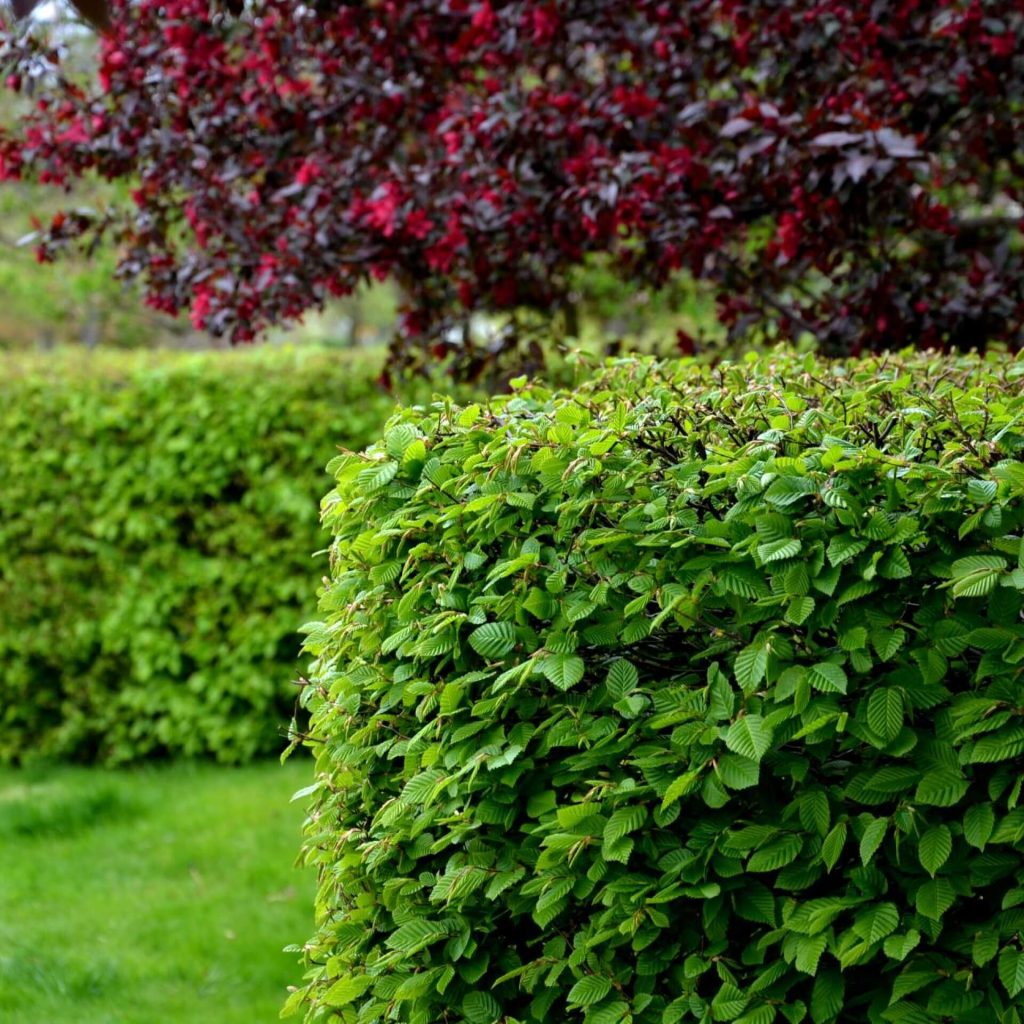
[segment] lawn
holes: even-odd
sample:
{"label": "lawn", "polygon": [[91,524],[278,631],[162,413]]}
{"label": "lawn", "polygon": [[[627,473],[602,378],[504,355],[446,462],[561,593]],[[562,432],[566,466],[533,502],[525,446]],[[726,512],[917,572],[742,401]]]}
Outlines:
{"label": "lawn", "polygon": [[301,976],[295,955],[281,952],[286,944],[303,942],[311,931],[312,877],[294,867],[303,813],[301,801],[289,804],[289,796],[309,780],[309,767],[298,759],[282,767],[273,762],[241,769],[191,765],[116,771],[76,768],[0,772],[0,1020],[8,1024],[250,1024],[275,1021],[289,985]]}

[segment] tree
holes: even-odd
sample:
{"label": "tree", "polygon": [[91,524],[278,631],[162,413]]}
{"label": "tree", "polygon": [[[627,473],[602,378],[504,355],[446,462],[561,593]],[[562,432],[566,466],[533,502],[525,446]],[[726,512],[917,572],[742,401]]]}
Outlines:
{"label": "tree", "polygon": [[58,216],[42,232],[41,256],[108,233],[122,248],[121,272],[144,280],[150,304],[172,313],[188,307],[196,324],[243,341],[371,278],[395,277],[408,300],[396,355],[438,358],[456,352],[465,373],[523,340],[513,315],[503,336],[482,346],[464,328],[469,312],[566,311],[572,304],[572,271],[591,258],[606,261],[626,281],[657,288],[683,271],[713,286],[732,339],[810,336],[829,354],[918,344],[959,350],[999,342],[1019,346],[1024,318],[1024,261],[1020,242],[1024,173],[1024,11],[1016,0],[891,0],[849,4],[825,0],[697,0],[683,5],[645,0],[386,0],[363,3],[193,0],[117,0],[94,89],[61,76],[58,52],[38,37],[9,30],[0,47],[9,87],[37,88],[34,112],[0,140],[0,174],[68,184],[85,173],[135,181],[134,209]]}

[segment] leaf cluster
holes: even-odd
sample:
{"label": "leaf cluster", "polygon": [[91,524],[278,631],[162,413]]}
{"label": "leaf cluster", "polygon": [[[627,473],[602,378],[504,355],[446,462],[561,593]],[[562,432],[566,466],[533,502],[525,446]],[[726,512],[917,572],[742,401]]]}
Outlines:
{"label": "leaf cluster", "polygon": [[900,1024],[1020,1022],[1024,1001],[1024,806],[1021,802],[1024,688],[1024,362],[905,358],[832,365],[783,356],[713,368],[621,360],[570,393],[535,387],[486,404],[402,410],[370,451],[333,460],[337,485],[322,504],[332,543],[332,567],[306,647],[315,660],[302,700],[311,713],[316,772],[304,859],[318,866],[317,932],[305,946],[307,978],[285,1007],[313,1021],[479,1024],[736,1022],[740,1024]]}

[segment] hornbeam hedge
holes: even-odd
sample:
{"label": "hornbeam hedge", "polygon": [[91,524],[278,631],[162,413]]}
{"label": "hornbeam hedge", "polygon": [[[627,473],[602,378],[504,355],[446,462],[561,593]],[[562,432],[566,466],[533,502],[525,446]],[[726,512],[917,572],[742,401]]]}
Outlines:
{"label": "hornbeam hedge", "polygon": [[0,368],[0,762],[45,756],[124,761],[163,754],[208,755],[230,762],[281,749],[297,691],[291,684],[301,668],[295,631],[316,603],[309,577],[312,552],[327,545],[317,523],[317,501],[328,481],[321,469],[341,442],[360,448],[376,434],[393,406],[372,384],[379,362],[332,352],[267,351],[200,355],[121,354],[4,356]]}
{"label": "hornbeam hedge", "polygon": [[530,388],[486,404],[401,411],[369,453],[335,458],[336,486],[322,508],[333,539],[332,570],[306,644],[316,660],[305,692],[317,765],[304,859],[319,866],[318,932],[304,947],[308,975],[288,1005],[311,1021],[489,1024],[518,1022],[812,1024],[1017,1024],[1024,1010],[1024,622],[1024,361],[885,359],[834,367],[788,357],[714,368],[622,361],[570,394]]}

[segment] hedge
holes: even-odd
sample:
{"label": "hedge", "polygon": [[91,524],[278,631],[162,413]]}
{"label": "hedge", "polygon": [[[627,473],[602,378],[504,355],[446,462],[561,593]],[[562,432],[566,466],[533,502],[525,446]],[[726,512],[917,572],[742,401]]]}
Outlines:
{"label": "hedge", "polygon": [[265,349],[209,354],[88,354],[68,352],[3,357],[0,369],[0,761],[62,756],[118,762],[169,753],[239,761],[281,748],[295,696],[299,645],[294,632],[316,607],[310,555],[327,544],[318,524],[318,501],[330,479],[321,471],[340,443],[360,447],[376,435],[394,405],[374,387],[379,359],[336,352]]}
{"label": "hedge", "polygon": [[368,454],[338,456],[323,516],[333,535],[332,570],[306,644],[316,660],[302,699],[313,715],[308,744],[317,757],[304,859],[318,866],[317,933],[303,948],[308,973],[285,1007],[314,1021],[480,1024],[563,1021],[605,1024],[694,1022],[892,1024],[1020,1022],[1024,1003],[1024,623],[1024,362],[897,358],[829,367],[793,356],[713,368],[622,361],[570,394],[529,389],[489,405],[402,411]]}

